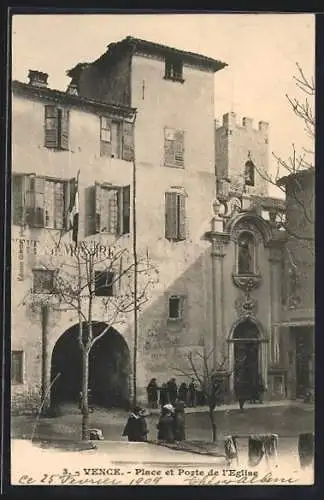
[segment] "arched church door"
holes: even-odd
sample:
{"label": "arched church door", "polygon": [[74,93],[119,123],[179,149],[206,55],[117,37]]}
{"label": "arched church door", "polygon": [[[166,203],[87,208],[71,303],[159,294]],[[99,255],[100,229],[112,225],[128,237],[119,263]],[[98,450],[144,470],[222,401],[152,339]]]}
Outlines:
{"label": "arched church door", "polygon": [[245,320],[236,327],[233,334],[234,348],[234,388],[241,387],[245,387],[252,397],[253,388],[257,385],[260,372],[259,361],[259,350],[260,346],[259,337],[259,332],[257,327],[251,320]]}

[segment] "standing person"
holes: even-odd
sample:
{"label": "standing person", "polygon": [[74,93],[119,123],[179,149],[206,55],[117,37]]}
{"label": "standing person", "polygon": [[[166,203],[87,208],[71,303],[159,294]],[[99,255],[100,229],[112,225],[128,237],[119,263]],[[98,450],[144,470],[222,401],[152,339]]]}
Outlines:
{"label": "standing person", "polygon": [[174,408],[171,404],[167,404],[162,407],[159,421],[157,425],[158,433],[157,437],[159,441],[164,441],[170,443],[174,443]]}
{"label": "standing person", "polygon": [[147,441],[147,436],[148,432],[147,423],[145,418],[144,411],[140,407],[136,406],[129,416],[125,427],[122,435],[128,437],[128,441],[135,442],[143,442]]}
{"label": "standing person", "polygon": [[178,399],[186,404],[187,404],[188,396],[188,388],[186,383],[184,381],[180,386],[178,392]]}
{"label": "standing person", "polygon": [[178,401],[176,404],[175,408],[174,419],[174,437],[175,441],[184,441],[185,439],[185,418],[184,405],[183,401]]}
{"label": "standing person", "polygon": [[237,377],[234,388],[236,397],[239,403],[239,407],[241,412],[245,411],[244,410],[243,408],[245,403],[247,400],[251,400],[252,395],[251,394],[251,387],[248,386],[251,384],[249,384],[247,379],[245,378],[243,373]]}
{"label": "standing person", "polygon": [[166,383],[163,383],[160,389],[160,395],[159,402],[161,407],[162,407],[168,403],[169,403],[169,401],[167,385]]}
{"label": "standing person", "polygon": [[148,385],[146,389],[147,390],[147,394],[148,404],[150,408],[157,408],[158,406],[158,386],[156,380],[156,378],[152,378]]}
{"label": "standing person", "polygon": [[263,399],[265,390],[265,387],[261,374],[258,375],[257,390],[257,399],[261,405],[263,403]]}
{"label": "standing person", "polygon": [[189,406],[192,407],[196,406],[196,387],[194,378],[192,378],[188,388]]}
{"label": "standing person", "polygon": [[167,388],[168,392],[169,400],[172,405],[174,405],[177,399],[178,388],[177,387],[176,380],[175,378],[171,378],[167,383]]}

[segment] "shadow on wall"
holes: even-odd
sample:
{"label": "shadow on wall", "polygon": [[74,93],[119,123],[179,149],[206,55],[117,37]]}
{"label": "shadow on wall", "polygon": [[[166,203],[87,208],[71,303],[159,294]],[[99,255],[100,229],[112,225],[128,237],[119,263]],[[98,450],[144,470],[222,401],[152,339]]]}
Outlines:
{"label": "shadow on wall", "polygon": [[[91,392],[90,403],[101,407],[126,407],[129,399],[129,385],[130,355],[128,347],[123,337],[115,329],[110,328],[106,334],[94,344],[89,356],[89,388]],[[78,339],[78,325],[74,325],[59,338],[54,348],[52,356],[51,375],[51,381],[60,373],[60,375],[52,388],[51,397],[51,405],[56,406],[61,404],[80,401],[80,395],[82,380],[82,354]],[[98,335],[106,327],[106,323],[99,323],[94,326],[94,336]]]}
{"label": "shadow on wall", "polygon": [[[175,367],[187,369],[185,353],[192,348],[197,348],[204,336],[207,346],[211,338],[211,307],[209,303],[212,292],[211,288],[210,253],[209,249],[193,262],[186,271],[175,280],[158,298],[154,299],[139,316],[138,369],[138,394],[140,400],[145,394],[145,388],[150,378],[157,377],[159,385],[172,376],[176,377],[180,374],[175,371]],[[111,407],[125,407],[129,406],[131,365],[132,356],[124,337],[112,327],[94,346],[90,352],[89,361],[89,388],[91,392],[91,403],[96,406]],[[59,373],[61,374],[53,386],[51,393],[51,405],[56,406],[66,403],[79,403],[82,375],[82,355],[78,341],[78,325],[73,325],[57,341],[52,353],[51,380]],[[100,322],[96,327],[95,335],[100,333],[106,324]],[[131,325],[125,338],[133,339]]]}

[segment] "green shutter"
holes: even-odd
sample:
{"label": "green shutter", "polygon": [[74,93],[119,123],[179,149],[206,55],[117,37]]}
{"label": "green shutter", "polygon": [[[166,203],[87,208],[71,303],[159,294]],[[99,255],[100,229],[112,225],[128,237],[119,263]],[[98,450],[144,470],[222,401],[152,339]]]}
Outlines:
{"label": "green shutter", "polygon": [[126,234],[130,233],[130,185],[122,187],[122,192],[122,234]]}
{"label": "green shutter", "polygon": [[60,145],[61,149],[68,150],[69,148],[69,119],[70,115],[69,110],[65,109],[62,109],[61,111],[60,138]]}
{"label": "green shutter", "polygon": [[52,148],[58,148],[58,110],[56,106],[50,105],[46,105],[45,108],[45,147]]}
{"label": "green shutter", "polygon": [[184,195],[180,194],[178,196],[178,239],[181,240],[185,240],[186,238],[186,210],[185,205],[186,199]]}
{"label": "green shutter", "polygon": [[165,195],[165,237],[170,240],[177,240],[177,193],[167,192]]}
{"label": "green shutter", "polygon": [[122,131],[123,129],[122,140],[122,159],[126,160],[127,161],[133,161],[134,159],[134,128],[133,124],[125,121],[123,123]]}

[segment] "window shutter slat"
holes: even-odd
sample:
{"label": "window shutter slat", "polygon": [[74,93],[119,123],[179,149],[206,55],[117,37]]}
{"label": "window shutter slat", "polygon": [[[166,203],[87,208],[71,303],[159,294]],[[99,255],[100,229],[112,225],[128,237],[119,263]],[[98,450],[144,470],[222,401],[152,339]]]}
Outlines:
{"label": "window shutter slat", "polygon": [[134,129],[133,124],[125,121],[123,122],[122,149],[122,158],[127,161],[133,161],[134,157]]}
{"label": "window shutter slat", "polygon": [[174,163],[174,142],[173,140],[165,139],[164,146],[164,161],[165,165],[173,165]]}
{"label": "window shutter slat", "polygon": [[176,131],[175,136],[175,158],[174,158],[176,166],[183,166],[184,164],[184,135],[183,131]]}
{"label": "window shutter slat", "polygon": [[95,186],[95,233],[100,233],[101,229],[101,188],[100,184],[96,183]]}
{"label": "window shutter slat", "polygon": [[111,134],[112,123],[110,119],[106,117],[102,116],[100,119],[100,156],[106,156],[111,157],[112,155],[112,132]]}
{"label": "window shutter slat", "polygon": [[179,225],[178,223],[179,232],[178,236],[179,240],[185,240],[186,238],[186,211],[185,204],[186,200],[184,195],[180,194],[179,196],[178,194],[179,206],[179,215],[178,213],[179,219]]}
{"label": "window shutter slat", "polygon": [[26,224],[32,227],[35,225],[36,198],[35,193],[35,176],[26,176],[25,181],[25,220]]}
{"label": "window shutter slat", "polygon": [[123,202],[122,213],[122,234],[129,234],[130,232],[130,186],[128,185],[129,186],[124,186],[122,189],[122,198]]}
{"label": "window shutter slat", "polygon": [[46,105],[45,108],[45,147],[52,148],[57,148],[58,144],[58,110],[55,106],[51,105]]}
{"label": "window shutter slat", "polygon": [[61,118],[61,126],[60,133],[61,131],[60,143],[61,149],[68,150],[69,148],[69,127],[70,115],[69,110],[65,109],[62,109]]}
{"label": "window shutter slat", "polygon": [[165,193],[165,237],[168,239],[173,240],[177,239],[177,193],[173,193],[169,192],[170,193]]}

